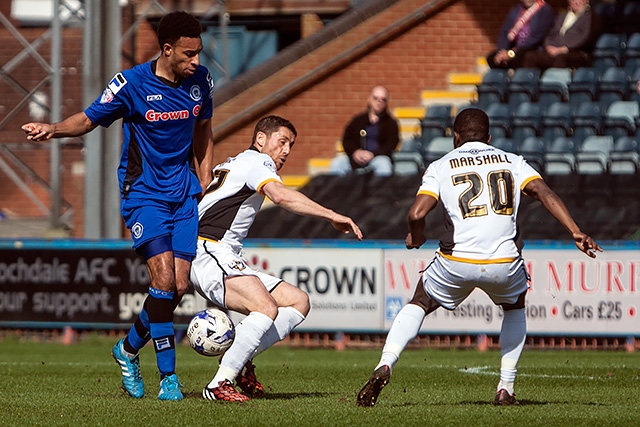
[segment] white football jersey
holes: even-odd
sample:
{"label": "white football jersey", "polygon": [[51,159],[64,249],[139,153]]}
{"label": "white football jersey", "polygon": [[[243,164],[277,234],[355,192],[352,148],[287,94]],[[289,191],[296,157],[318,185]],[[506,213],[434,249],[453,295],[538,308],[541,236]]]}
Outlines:
{"label": "white football jersey", "polygon": [[277,168],[271,157],[254,149],[248,149],[213,168],[213,180],[208,187],[204,196],[198,206],[199,230],[199,237],[212,240],[225,242],[238,252],[242,247],[242,241],[246,236],[264,199],[261,188],[270,181],[282,181],[277,173]]}
{"label": "white football jersey", "polygon": [[428,194],[440,200],[444,207],[446,236],[440,240],[440,253],[447,258],[465,262],[508,262],[518,257],[520,252],[516,244],[517,230],[516,220],[522,191],[529,181],[542,178],[521,156],[501,150],[481,142],[468,142],[430,164],[424,174],[418,194]]}

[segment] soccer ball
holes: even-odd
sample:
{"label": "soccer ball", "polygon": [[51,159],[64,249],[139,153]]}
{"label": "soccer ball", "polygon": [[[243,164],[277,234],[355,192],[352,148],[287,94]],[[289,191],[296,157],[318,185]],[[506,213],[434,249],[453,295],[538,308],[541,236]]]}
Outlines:
{"label": "soccer ball", "polygon": [[210,308],[197,313],[190,322],[187,330],[187,334],[191,347],[197,352],[205,356],[218,356],[224,353],[231,345],[235,337],[235,331],[233,322],[225,312],[216,308]]}

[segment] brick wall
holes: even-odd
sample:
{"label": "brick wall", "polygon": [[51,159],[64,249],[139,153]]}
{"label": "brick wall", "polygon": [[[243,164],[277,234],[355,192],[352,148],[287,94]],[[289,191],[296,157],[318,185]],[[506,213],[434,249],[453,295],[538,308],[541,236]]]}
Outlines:
{"label": "brick wall", "polygon": [[[348,120],[364,108],[369,89],[376,84],[385,84],[391,92],[390,107],[419,105],[421,89],[445,89],[447,73],[474,71],[476,57],[484,55],[492,48],[502,21],[515,0],[496,0],[489,2],[474,0],[453,0],[442,12],[319,83],[274,109],[272,113],[288,117],[296,126],[299,134],[298,143],[282,173],[287,174],[304,174],[309,157],[333,157],[335,144]],[[63,100],[65,116],[85,108],[81,103],[81,29],[65,29],[63,58],[64,86]],[[80,148],[63,149],[62,162],[63,197],[75,208],[73,235],[78,237],[83,235],[83,175],[72,174],[72,163],[83,160]],[[0,210],[7,210],[21,216],[42,216],[40,210],[0,171]],[[295,72],[290,70],[251,89],[252,97],[227,102],[216,109],[214,124],[240,111],[241,103],[255,102],[274,90],[275,85],[286,84]],[[362,38],[410,13],[426,3],[418,0],[401,0],[397,4],[352,31]],[[215,160],[220,161],[246,148],[249,144],[253,125],[249,125],[219,142],[215,149]],[[144,23],[136,39],[135,54],[138,61],[148,60],[158,52],[157,44],[152,28]],[[49,158],[47,150],[23,150],[16,153],[45,180],[49,182]],[[12,75],[29,91],[45,74],[31,58]],[[26,141],[18,126],[30,120],[25,109],[0,129],[0,142]],[[293,67],[308,67],[307,61],[322,63],[351,46],[343,41],[336,41],[328,48],[296,63]],[[5,117],[19,101],[16,91],[0,78],[0,117]],[[23,48],[1,27],[0,63],[5,64]],[[35,183],[27,182],[44,203],[49,204],[48,196]],[[27,28],[20,31],[29,40],[33,40],[44,30]],[[45,58],[49,58],[49,46],[47,42],[39,50]],[[353,44],[357,38],[344,39]]]}

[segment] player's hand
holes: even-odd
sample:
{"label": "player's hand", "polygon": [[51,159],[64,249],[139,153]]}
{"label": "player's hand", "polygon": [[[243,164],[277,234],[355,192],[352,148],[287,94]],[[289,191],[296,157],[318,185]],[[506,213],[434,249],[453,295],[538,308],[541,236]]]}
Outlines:
{"label": "player's hand", "polygon": [[49,124],[41,123],[27,123],[20,128],[26,133],[27,139],[34,141],[45,141],[50,139],[53,135],[53,126]]}
{"label": "player's hand", "polygon": [[337,217],[331,220],[331,222],[334,228],[346,234],[353,232],[356,237],[360,240],[362,240],[363,236],[361,231],[355,222],[350,218],[342,215],[338,215]]}
{"label": "player's hand", "polygon": [[426,240],[426,237],[423,235],[418,237],[414,239],[411,233],[408,233],[405,240],[406,248],[409,249],[419,249]]}
{"label": "player's hand", "polygon": [[602,248],[589,236],[581,232],[577,232],[579,233],[574,233],[573,238],[578,249],[585,253],[587,255],[592,258],[596,258],[596,251],[603,252]]}

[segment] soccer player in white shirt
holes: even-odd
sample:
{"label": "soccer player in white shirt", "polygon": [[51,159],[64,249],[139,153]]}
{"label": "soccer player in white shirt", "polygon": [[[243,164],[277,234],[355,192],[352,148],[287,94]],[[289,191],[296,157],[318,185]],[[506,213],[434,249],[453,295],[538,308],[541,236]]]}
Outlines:
{"label": "soccer player in white shirt", "polygon": [[[305,292],[281,279],[253,269],[248,266],[242,255],[242,244],[265,196],[278,205],[294,213],[321,218],[329,221],[338,230],[354,234],[360,241],[363,235],[353,220],[320,205],[299,192],[285,187],[277,173],[284,164],[294,144],[297,133],[292,123],[278,116],[267,116],[256,124],[251,145],[247,150],[213,168],[213,179],[199,204],[199,233],[196,257],[191,267],[191,282],[199,293],[219,306],[247,315],[237,326],[234,342],[221,359],[218,372],[202,392],[205,399],[239,402],[249,400],[249,396],[258,397],[264,393],[262,385],[256,380],[252,359],[270,346],[286,337],[292,329],[304,320],[310,309],[309,298]],[[239,393],[233,385],[233,380],[245,394]]]}
{"label": "soccer player in white shirt", "polygon": [[424,235],[425,217],[441,200],[447,218],[446,225],[447,237],[443,238],[434,259],[424,271],[412,299],[397,315],[387,337],[380,360],[369,380],[358,394],[357,406],[374,407],[381,390],[389,381],[393,367],[407,344],[417,336],[424,317],[441,306],[448,310],[454,310],[477,287],[483,290],[495,304],[503,307],[504,315],[500,334],[501,356],[500,380],[494,401],[495,405],[517,405],[514,393],[514,383],[518,363],[526,338],[525,298],[529,277],[516,239],[518,235],[516,222],[521,192],[538,200],[570,233],[578,248],[593,259],[601,248],[577,226],[563,202],[546,184],[541,177],[522,157],[490,146],[489,120],[483,110],[468,108],[459,113],[454,122],[454,150],[431,164],[425,173],[415,201],[408,214],[409,230],[405,243],[408,249],[419,248],[426,240]]}

